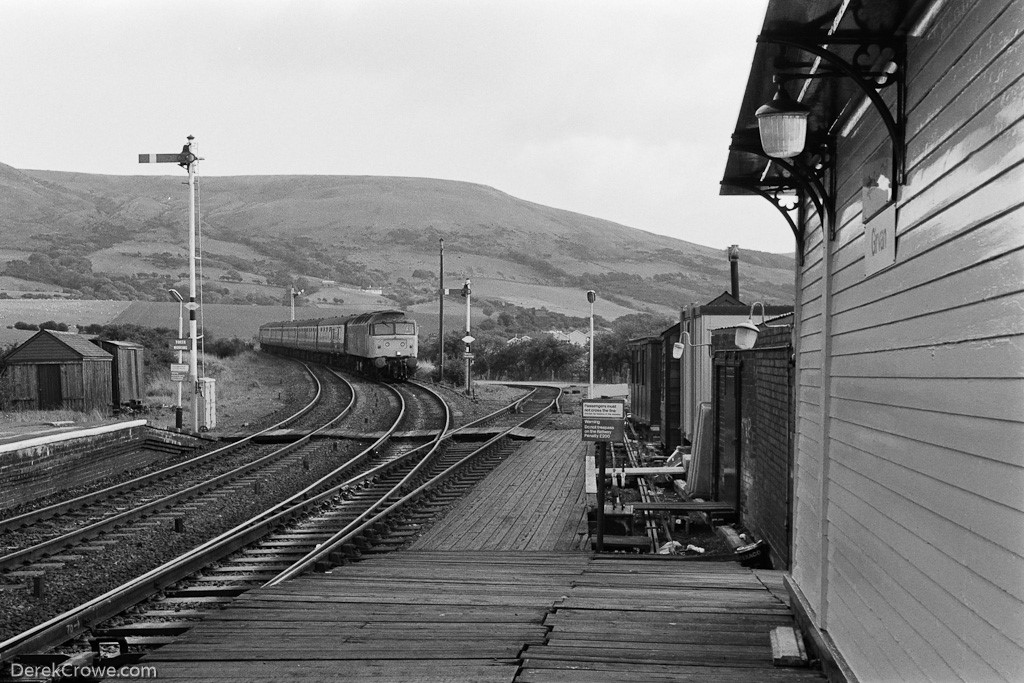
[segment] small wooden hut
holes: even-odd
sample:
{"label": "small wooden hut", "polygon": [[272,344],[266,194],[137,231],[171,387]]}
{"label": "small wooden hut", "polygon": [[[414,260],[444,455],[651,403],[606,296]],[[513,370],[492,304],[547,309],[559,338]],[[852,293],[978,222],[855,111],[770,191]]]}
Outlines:
{"label": "small wooden hut", "polygon": [[0,396],[5,410],[51,410],[62,409],[86,412],[94,410],[109,411],[112,406],[112,375],[113,355],[78,334],[48,330],[42,330],[15,349],[3,359],[3,368],[0,375]]}
{"label": "small wooden hut", "polygon": [[132,342],[109,340],[93,340],[93,343],[113,355],[112,372],[112,403],[115,408],[126,406],[138,406],[142,402],[144,391],[144,345]]}

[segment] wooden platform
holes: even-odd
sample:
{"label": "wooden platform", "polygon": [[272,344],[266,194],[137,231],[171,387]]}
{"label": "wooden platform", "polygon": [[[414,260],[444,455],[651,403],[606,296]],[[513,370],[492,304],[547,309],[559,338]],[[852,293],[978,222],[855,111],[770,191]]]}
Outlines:
{"label": "wooden platform", "polygon": [[537,437],[503,462],[479,484],[468,495],[412,545],[413,550],[487,550],[508,551],[578,550],[585,548],[587,534],[585,508],[583,443],[579,432],[572,430],[548,430],[537,432]]}
{"label": "wooden platform", "polygon": [[343,681],[531,681],[705,681],[783,681],[824,680],[818,671],[773,668],[770,628],[793,623],[778,572],[755,572],[732,565],[696,565],[669,559],[596,559],[585,553],[517,552],[425,552],[403,551],[335,569],[330,575],[308,575],[275,588],[250,592],[222,612],[216,612],[178,641],[146,656],[140,664],[156,667],[161,681],[246,681],[254,683],[288,680]]}

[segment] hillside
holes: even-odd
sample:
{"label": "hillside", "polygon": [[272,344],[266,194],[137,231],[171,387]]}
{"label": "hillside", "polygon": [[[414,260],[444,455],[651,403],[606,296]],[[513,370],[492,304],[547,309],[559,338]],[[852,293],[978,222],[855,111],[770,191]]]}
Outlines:
{"label": "hillside", "polygon": [[[445,238],[445,285],[457,288],[465,277],[473,278],[473,304],[504,302],[582,316],[589,312],[584,291],[598,290],[598,314],[610,319],[642,309],[674,316],[682,304],[709,300],[729,286],[728,265],[723,251],[641,231],[614,223],[521,200],[489,187],[463,182],[415,178],[344,176],[247,176],[200,178],[202,269],[205,302],[268,305],[287,304],[285,292],[294,282],[307,290],[304,304],[345,307],[396,306],[424,313],[435,312],[439,238]],[[0,229],[6,238],[0,248],[0,290],[16,298],[27,292],[54,293],[73,298],[164,301],[167,288],[187,289],[187,197],[182,174],[162,177],[116,176],[21,170],[0,164]],[[741,298],[778,303],[792,301],[792,257],[743,250],[741,254]],[[363,287],[382,288],[384,297],[361,291]]]}

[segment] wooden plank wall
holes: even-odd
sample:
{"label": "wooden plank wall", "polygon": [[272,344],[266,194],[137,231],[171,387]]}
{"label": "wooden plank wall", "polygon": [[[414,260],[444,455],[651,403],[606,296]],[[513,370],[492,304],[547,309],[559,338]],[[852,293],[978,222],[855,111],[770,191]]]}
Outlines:
{"label": "wooden plank wall", "polygon": [[797,353],[795,398],[796,406],[795,428],[796,456],[794,464],[793,555],[791,571],[795,582],[800,586],[812,608],[818,610],[822,607],[821,592],[822,498],[823,440],[822,389],[825,316],[824,311],[824,247],[827,243],[819,216],[814,211],[806,211],[804,253],[804,263],[797,269],[795,320]]}
{"label": "wooden plank wall", "polygon": [[672,358],[672,347],[679,339],[678,326],[674,326],[663,333],[662,360],[663,380],[661,384],[660,399],[660,404],[662,432],[662,441],[665,446],[665,453],[670,453],[682,443],[681,420],[684,400],[682,395],[681,384],[682,361]]}
{"label": "wooden plank wall", "polygon": [[857,676],[866,680],[1020,680],[1024,673],[1024,486],[1024,315],[1024,4],[1018,0],[946,2],[922,37],[908,39],[907,178],[898,198],[897,263],[865,278],[864,239],[859,191],[863,164],[890,144],[877,116],[869,109],[850,136],[839,141],[838,236],[831,244],[812,231],[798,289],[801,298],[798,409],[797,505],[794,579]]}

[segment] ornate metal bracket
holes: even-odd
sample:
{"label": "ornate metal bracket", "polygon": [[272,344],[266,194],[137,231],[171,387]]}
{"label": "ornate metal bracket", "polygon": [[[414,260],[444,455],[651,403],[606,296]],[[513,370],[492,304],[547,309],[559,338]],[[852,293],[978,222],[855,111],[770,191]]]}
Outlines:
{"label": "ornate metal bracket", "polygon": [[744,189],[758,195],[767,200],[779,211],[787,222],[795,237],[796,247],[800,265],[804,264],[804,239],[802,209],[804,202],[804,192],[802,188],[779,183],[775,184],[767,184],[756,179],[734,179],[723,180],[722,184]]}
{"label": "ornate metal bracket", "polygon": [[[809,198],[813,204],[823,226],[827,225],[830,236],[834,238],[835,224],[835,174],[829,172],[833,165],[835,156],[834,143],[831,138],[818,136],[809,140],[804,152],[794,159],[778,159],[769,156],[763,151],[757,134],[747,136],[734,135],[730,149],[757,155],[778,166],[784,176],[792,182],[784,184],[788,189],[798,191],[802,197]],[[766,187],[770,187],[771,183],[761,183]]]}
{"label": "ornate metal bracket", "polygon": [[[880,116],[892,142],[892,176],[894,188],[903,184],[905,173],[906,42],[905,37],[883,32],[858,30],[829,32],[817,29],[791,31],[765,32],[758,37],[758,42],[792,47],[819,58],[828,66],[813,73],[796,71],[810,66],[808,62],[778,61],[775,66],[780,69],[779,77],[786,80],[848,77],[862,90]],[[896,86],[895,111],[891,110],[879,91],[892,86]],[[857,46],[849,62],[830,48],[844,45]]]}

